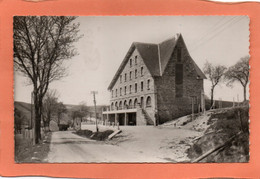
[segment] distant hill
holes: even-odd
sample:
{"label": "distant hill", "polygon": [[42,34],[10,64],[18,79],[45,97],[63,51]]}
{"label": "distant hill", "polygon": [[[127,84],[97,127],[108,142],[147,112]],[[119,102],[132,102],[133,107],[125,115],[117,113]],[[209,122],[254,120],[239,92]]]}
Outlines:
{"label": "distant hill", "polygon": [[[17,110],[24,116],[22,124],[23,123],[25,125],[29,125],[31,120],[31,104],[29,103],[17,101],[15,101],[14,104],[15,109]],[[76,110],[80,108],[80,106],[78,105],[65,104],[66,108],[68,109],[68,113],[69,113],[74,110]],[[98,117],[101,117],[102,112],[102,108],[106,107],[106,105],[98,105],[96,106],[97,110],[97,113]],[[87,106],[87,109],[91,116],[94,116],[95,112],[95,110],[94,106]]]}

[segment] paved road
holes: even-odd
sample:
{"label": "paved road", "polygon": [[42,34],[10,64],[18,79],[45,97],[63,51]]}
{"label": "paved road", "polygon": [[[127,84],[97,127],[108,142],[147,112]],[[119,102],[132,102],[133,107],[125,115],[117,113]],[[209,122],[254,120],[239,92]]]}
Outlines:
{"label": "paved road", "polygon": [[116,145],[106,144],[105,142],[97,141],[92,140],[81,137],[75,134],[71,131],[61,131],[57,132],[53,132],[50,147],[50,151],[46,162],[55,163],[63,163],[82,162],[86,163],[93,162],[97,163],[104,162],[155,162],[153,161],[162,162],[169,162],[169,161],[152,156],[146,156],[145,154],[133,151],[129,147],[128,149],[120,147]]}

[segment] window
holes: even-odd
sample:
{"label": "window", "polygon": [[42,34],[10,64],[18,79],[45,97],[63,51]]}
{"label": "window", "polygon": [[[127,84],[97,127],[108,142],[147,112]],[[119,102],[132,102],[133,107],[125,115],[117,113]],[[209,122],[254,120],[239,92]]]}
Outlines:
{"label": "window", "polygon": [[120,96],[122,96],[122,88],[120,88]]}
{"label": "window", "polygon": [[135,57],[135,65],[137,65],[137,54]]}
{"label": "window", "polygon": [[126,96],[127,87],[126,85],[124,89],[124,93]]}
{"label": "window", "polygon": [[114,103],[112,101],[111,106],[111,110],[114,110]]}
{"label": "window", "polygon": [[135,83],[135,94],[137,91],[137,83]]}
{"label": "window", "polygon": [[130,67],[132,67],[132,59],[130,59]]}
{"label": "window", "polygon": [[141,91],[143,91],[143,80],[141,83]]}
{"label": "window", "polygon": [[122,83],[122,75],[120,75],[120,83]]}
{"label": "window", "polygon": [[138,104],[138,102],[137,97],[134,101],[134,108],[136,108]]}
{"label": "window", "polygon": [[115,107],[116,111],[118,108],[118,104],[119,103],[115,102]]}
{"label": "window", "polygon": [[147,82],[147,89],[150,90],[150,79],[148,79]]}
{"label": "window", "polygon": [[182,84],[183,82],[183,64],[176,64],[175,76],[176,80],[176,84]]}
{"label": "window", "polygon": [[132,108],[132,100],[130,98],[129,103],[129,107]]}
{"label": "window", "polygon": [[135,69],[135,78],[137,78],[137,69]]}
{"label": "window", "polygon": [[176,97],[182,97],[183,95],[183,64],[176,64],[175,77],[175,83],[176,85],[175,84]]}
{"label": "window", "polygon": [[125,99],[124,104],[124,108],[127,109],[127,101]]}
{"label": "window", "polygon": [[119,109],[122,109],[122,101],[120,101],[119,104]]}
{"label": "window", "polygon": [[129,94],[131,94],[132,89],[132,85],[130,85],[129,90]]}
{"label": "window", "polygon": [[143,103],[144,99],[145,98],[141,97],[141,101],[140,104],[141,108],[145,107],[142,105],[144,105],[144,101]]}
{"label": "window", "polygon": [[182,48],[178,47],[180,48],[177,48],[177,61],[180,62],[182,61]]}
{"label": "window", "polygon": [[146,107],[151,107],[151,98],[152,97],[148,96],[146,102]]}
{"label": "window", "polygon": [[132,77],[132,71],[130,71],[130,77],[129,77],[131,81]]}
{"label": "window", "polygon": [[117,88],[116,91],[116,95],[115,95],[117,98]]}
{"label": "window", "polygon": [[143,76],[143,67],[141,67],[141,76]]}

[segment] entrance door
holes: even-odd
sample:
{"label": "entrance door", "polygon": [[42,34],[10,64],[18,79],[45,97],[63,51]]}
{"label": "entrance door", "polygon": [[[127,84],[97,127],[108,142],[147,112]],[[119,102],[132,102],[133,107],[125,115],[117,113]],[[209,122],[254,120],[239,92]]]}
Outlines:
{"label": "entrance door", "polygon": [[128,116],[128,125],[136,125],[136,113],[129,113],[127,114]]}

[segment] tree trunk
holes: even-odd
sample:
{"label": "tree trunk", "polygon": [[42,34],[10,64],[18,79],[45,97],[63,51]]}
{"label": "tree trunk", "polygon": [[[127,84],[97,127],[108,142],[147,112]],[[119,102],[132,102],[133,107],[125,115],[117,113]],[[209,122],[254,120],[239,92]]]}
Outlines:
{"label": "tree trunk", "polygon": [[243,87],[244,99],[245,102],[246,100],[246,85],[244,86]]}
{"label": "tree trunk", "polygon": [[34,127],[35,133],[34,131],[35,135],[35,144],[38,144],[41,139],[41,125],[42,109],[42,103],[37,95],[37,94],[34,93],[34,98],[35,114],[35,122]]}
{"label": "tree trunk", "polygon": [[214,96],[214,87],[212,85],[211,90],[211,100],[210,105],[212,108]]}

